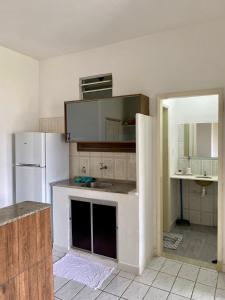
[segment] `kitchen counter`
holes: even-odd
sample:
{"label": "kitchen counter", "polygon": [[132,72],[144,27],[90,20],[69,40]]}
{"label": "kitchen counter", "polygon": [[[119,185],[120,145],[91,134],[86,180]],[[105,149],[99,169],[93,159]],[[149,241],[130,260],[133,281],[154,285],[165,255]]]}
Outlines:
{"label": "kitchen counter", "polygon": [[25,201],[20,203],[19,203],[6,207],[0,209],[0,226],[13,222],[19,219],[35,213],[41,211],[50,207],[50,205],[37,202]]}
{"label": "kitchen counter", "polygon": [[169,177],[172,179],[177,179],[192,180],[197,181],[195,180],[204,181],[209,181],[218,182],[218,176],[209,176],[209,177],[201,175],[191,175],[179,174],[175,174]]}
{"label": "kitchen counter", "polygon": [[52,261],[52,248],[51,225],[51,210],[49,205],[35,202],[26,201],[11,206],[0,209],[0,264],[1,268],[0,277],[0,299],[43,299],[54,300]]}
{"label": "kitchen counter", "polygon": [[136,183],[133,181],[120,180],[108,179],[96,179],[96,183],[105,184],[106,184],[106,187],[100,187],[102,188],[94,187],[88,187],[79,183],[75,183],[73,179],[69,179],[61,181],[52,183],[52,186],[64,187],[71,188],[81,189],[99,191],[105,192],[114,193],[128,194],[132,192],[136,192]]}

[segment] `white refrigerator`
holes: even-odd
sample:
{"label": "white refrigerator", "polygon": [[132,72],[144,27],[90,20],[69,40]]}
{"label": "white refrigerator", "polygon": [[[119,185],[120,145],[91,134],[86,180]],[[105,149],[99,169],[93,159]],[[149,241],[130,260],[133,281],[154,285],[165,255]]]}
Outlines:
{"label": "white refrigerator", "polygon": [[69,178],[69,144],[65,143],[65,139],[63,134],[53,133],[30,132],[15,133],[15,192],[16,202],[29,201],[34,201],[46,203],[51,203],[51,187],[50,183]]}

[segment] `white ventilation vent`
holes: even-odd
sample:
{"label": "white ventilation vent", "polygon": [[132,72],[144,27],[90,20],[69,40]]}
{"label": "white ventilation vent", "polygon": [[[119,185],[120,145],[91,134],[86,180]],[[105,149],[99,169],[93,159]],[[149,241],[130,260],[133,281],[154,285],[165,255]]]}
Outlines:
{"label": "white ventilation vent", "polygon": [[90,77],[83,78],[80,78],[80,87],[81,99],[86,100],[88,100],[106,98],[112,97],[112,74],[107,74],[103,75],[99,75]]}

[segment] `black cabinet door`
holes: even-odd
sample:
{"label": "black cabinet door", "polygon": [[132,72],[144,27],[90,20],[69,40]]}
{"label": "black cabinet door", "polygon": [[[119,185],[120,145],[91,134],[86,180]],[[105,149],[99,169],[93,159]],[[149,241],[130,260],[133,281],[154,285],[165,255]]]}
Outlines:
{"label": "black cabinet door", "polygon": [[117,252],[116,243],[117,245],[116,236],[116,231],[117,233],[116,224],[116,207],[97,204],[93,204],[93,251],[94,253],[102,255],[113,258],[117,258]]}
{"label": "black cabinet door", "polygon": [[76,201],[71,201],[71,205],[72,227],[72,243],[74,247],[78,247],[79,248],[91,251],[91,204],[90,202]]}

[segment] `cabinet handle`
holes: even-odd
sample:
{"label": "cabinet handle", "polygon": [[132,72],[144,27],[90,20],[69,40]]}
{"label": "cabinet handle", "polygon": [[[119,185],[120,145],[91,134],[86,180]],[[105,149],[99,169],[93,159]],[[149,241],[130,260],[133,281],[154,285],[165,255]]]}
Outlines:
{"label": "cabinet handle", "polygon": [[67,142],[70,142],[70,133],[68,133],[70,132],[66,133],[66,138]]}

